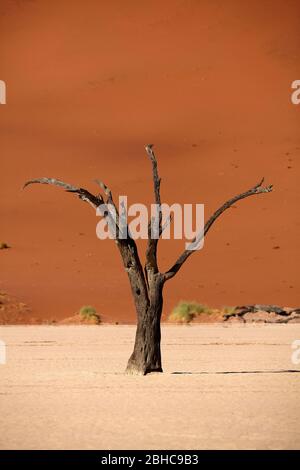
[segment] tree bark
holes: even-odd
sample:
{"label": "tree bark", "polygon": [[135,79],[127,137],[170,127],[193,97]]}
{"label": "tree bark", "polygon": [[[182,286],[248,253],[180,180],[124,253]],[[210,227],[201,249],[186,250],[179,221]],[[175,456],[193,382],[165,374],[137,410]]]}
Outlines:
{"label": "tree bark", "polygon": [[161,329],[160,325],[163,306],[163,280],[159,273],[149,279],[149,302],[140,299],[136,299],[137,315],[137,327],[134,348],[133,352],[128,362],[126,370],[126,374],[145,375],[152,372],[162,372],[161,357]]}

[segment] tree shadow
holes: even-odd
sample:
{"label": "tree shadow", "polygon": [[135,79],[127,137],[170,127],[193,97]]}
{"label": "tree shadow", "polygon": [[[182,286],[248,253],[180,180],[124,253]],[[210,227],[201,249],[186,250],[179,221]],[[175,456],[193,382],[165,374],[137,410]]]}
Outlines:
{"label": "tree shadow", "polygon": [[278,374],[299,373],[300,375],[300,370],[290,369],[284,369],[280,370],[265,370],[243,371],[217,371],[213,372],[205,371],[200,372],[180,371],[176,371],[171,373],[171,375],[221,375],[242,374]]}

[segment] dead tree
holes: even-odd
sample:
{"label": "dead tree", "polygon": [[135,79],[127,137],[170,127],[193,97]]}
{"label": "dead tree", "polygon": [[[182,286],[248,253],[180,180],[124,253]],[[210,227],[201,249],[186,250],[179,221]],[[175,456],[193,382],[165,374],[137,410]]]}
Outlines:
{"label": "dead tree", "polygon": [[[151,230],[153,220],[148,225],[148,241],[145,266],[142,266],[139,256],[136,243],[129,233],[128,226],[125,228],[127,237],[120,236],[121,229],[118,225],[120,217],[110,189],[102,181],[96,180],[102,189],[103,195],[93,195],[88,191],[52,178],[41,178],[26,182],[24,187],[34,183],[49,184],[61,187],[67,191],[78,195],[80,199],[87,202],[95,209],[104,204],[106,208],[104,215],[108,224],[112,215],[109,210],[109,206],[115,208],[117,230],[116,243],[122,258],[124,267],[128,275],[137,315],[137,327],[134,348],[127,365],[126,372],[130,374],[139,374],[143,375],[153,372],[162,372],[161,351],[161,329],[160,325],[163,306],[163,289],[166,282],[175,276],[194,251],[186,249],[166,272],[160,272],[157,259],[157,248],[159,239],[163,231],[161,211],[158,211],[158,235],[154,236]],[[238,201],[251,196],[272,191],[272,185],[266,187],[262,186],[264,178],[259,183],[247,191],[237,195],[223,204],[208,220],[205,224],[204,231],[196,236],[192,243],[199,242],[206,234],[220,215]],[[157,161],[151,144],[145,147],[152,166],[152,172],[155,202],[159,209],[161,205],[160,184],[161,180],[158,173]]]}

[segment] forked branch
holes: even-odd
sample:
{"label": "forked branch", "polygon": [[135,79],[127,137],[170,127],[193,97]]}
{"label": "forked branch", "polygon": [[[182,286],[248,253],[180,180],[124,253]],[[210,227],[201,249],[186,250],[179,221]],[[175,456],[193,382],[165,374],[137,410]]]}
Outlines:
{"label": "forked branch", "polygon": [[[109,226],[115,224],[116,224],[116,233],[118,229],[118,214],[117,209],[113,201],[111,192],[105,184],[96,179],[96,183],[100,185],[104,191],[107,197],[105,202],[101,194],[96,196],[91,193],[85,189],[76,187],[68,183],[58,180],[54,178],[43,178],[36,179],[28,181],[24,184],[23,189],[28,185],[37,183],[44,184],[54,185],[65,189],[65,191],[77,194],[80,199],[84,201],[89,203],[96,211],[98,207],[102,206],[104,210],[103,214]],[[111,213],[108,203],[114,206],[115,214]]]}
{"label": "forked branch", "polygon": [[[24,184],[23,189],[29,185],[37,183],[43,184],[54,185],[65,189],[65,191],[77,194],[80,199],[89,203],[96,211],[99,206],[103,206],[103,214],[108,224],[116,224],[116,237],[118,238],[120,234],[119,221],[119,216],[118,209],[114,202],[111,190],[100,180],[95,180],[96,183],[101,187],[106,197],[105,201],[101,194],[97,195],[94,195],[85,189],[76,187],[75,186],[53,178],[48,178],[44,177],[28,181]],[[125,230],[127,236],[127,227],[124,227],[121,229]],[[113,206],[113,211],[111,211],[109,206]],[[123,235],[122,239],[126,238]]]}
{"label": "forked branch", "polygon": [[[117,245],[122,258],[124,267],[129,277],[133,289],[138,289],[147,301],[148,295],[146,282],[140,261],[136,244],[134,240],[129,235],[125,238],[119,238],[120,231],[117,224],[116,239]],[[105,184],[98,180],[97,182],[103,190],[106,196],[106,202],[101,194],[96,196],[84,189],[76,187],[68,183],[52,178],[45,178],[45,177],[28,181],[24,184],[23,189],[29,185],[37,183],[58,186],[71,193],[77,194],[80,199],[87,202],[96,210],[101,205],[105,205],[103,214],[109,224],[113,216],[109,210],[108,204],[112,204],[115,209],[117,214],[117,208],[114,203],[111,191],[109,189]],[[127,226],[126,231],[128,232]]]}
{"label": "forked branch", "polygon": [[106,196],[106,200],[105,203],[113,206],[116,212],[117,215],[118,213],[118,209],[114,202],[111,190],[108,187],[105,183],[98,179],[95,179],[96,184],[98,184],[104,192]]}
{"label": "forked branch", "polygon": [[[268,193],[272,191],[273,186],[271,185],[264,187],[262,185],[264,181],[264,177],[259,183],[245,192],[237,195],[225,202],[220,208],[216,210],[206,223],[204,227],[204,230],[200,233],[192,240],[191,245],[198,245],[214,223],[223,212],[229,208],[235,203],[240,200],[251,196],[264,193]],[[165,273],[163,275],[164,282],[168,280],[175,276],[185,262],[191,255],[196,250],[186,249],[177,260],[173,266]]]}

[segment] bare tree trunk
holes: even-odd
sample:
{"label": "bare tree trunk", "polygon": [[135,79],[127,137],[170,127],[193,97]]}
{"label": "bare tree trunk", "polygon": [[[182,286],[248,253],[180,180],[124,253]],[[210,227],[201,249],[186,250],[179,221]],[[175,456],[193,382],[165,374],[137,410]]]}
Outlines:
{"label": "bare tree trunk", "polygon": [[144,375],[151,372],[162,372],[161,357],[161,329],[160,325],[163,306],[163,297],[162,293],[163,287],[163,282],[160,274],[156,274],[149,282],[149,304],[144,309],[145,302],[137,306],[137,327],[134,348],[133,352],[128,362],[126,373],[131,374]]}

